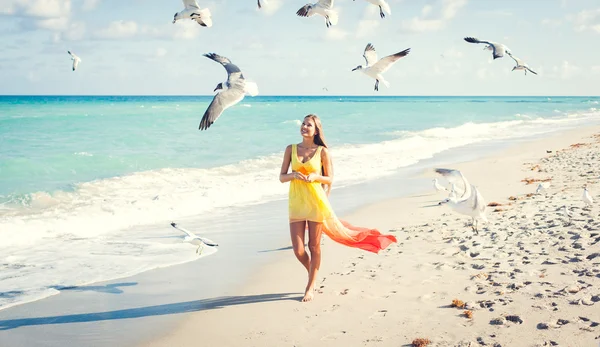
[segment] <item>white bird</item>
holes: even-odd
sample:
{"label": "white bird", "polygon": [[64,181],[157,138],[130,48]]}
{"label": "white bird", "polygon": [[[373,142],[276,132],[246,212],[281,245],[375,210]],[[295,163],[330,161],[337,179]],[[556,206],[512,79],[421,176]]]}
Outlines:
{"label": "white bird", "polygon": [[190,19],[195,21],[202,26],[207,27],[212,27],[212,20],[209,8],[201,9],[195,0],[183,0],[184,10],[174,14],[174,18],[172,23],[182,19]]}
{"label": "white bird", "polygon": [[306,4],[296,12],[297,15],[303,17],[310,17],[316,14],[324,17],[328,28],[333,25],[336,25],[338,21],[338,16],[337,12],[332,10],[334,0],[320,0],[313,4]]}
{"label": "white bird", "polygon": [[385,13],[390,14],[391,14],[391,9],[388,3],[384,0],[365,0],[368,2],[379,7],[380,15],[381,19],[385,18]]}
{"label": "white bird", "polygon": [[446,191],[447,189],[439,184],[438,180],[437,178],[433,180],[434,188],[438,191]]}
{"label": "white bird", "polygon": [[541,191],[546,189],[550,186],[549,182],[542,182],[540,183],[539,183],[535,192],[535,194],[539,194]]}
{"label": "white bird", "polygon": [[510,52],[507,52],[508,55],[515,61],[517,65],[513,67],[512,71],[517,70],[524,70],[526,75],[528,71],[532,73],[537,75],[537,73],[529,68],[528,65],[518,58],[513,56]]}
{"label": "white bird", "polygon": [[464,40],[470,43],[483,43],[487,45],[484,48],[484,50],[491,50],[493,53],[493,59],[495,59],[500,58],[504,56],[504,53],[508,53],[511,51],[504,44],[481,40],[471,37],[465,37]]}
{"label": "white bird", "polygon": [[70,55],[73,62],[72,65],[72,71],[75,71],[81,61],[81,59],[76,55],[70,51],[68,51],[69,56]]}
{"label": "white bird", "polygon": [[368,76],[376,80],[374,90],[378,92],[379,81],[383,82],[386,87],[389,87],[389,83],[383,78],[382,74],[388,70],[396,61],[405,56],[410,52],[410,48],[406,49],[402,51],[382,58],[378,60],[377,54],[373,45],[370,42],[365,48],[363,55],[366,61],[366,66],[359,65],[351,71],[359,70]]}
{"label": "white bird", "polygon": [[199,127],[201,131],[209,128],[223,112],[226,109],[236,104],[242,100],[246,94],[253,96],[258,95],[258,86],[252,82],[246,81],[240,69],[227,58],[214,53],[205,54],[203,55],[223,65],[228,74],[227,82],[219,83],[213,91],[219,91],[214,97],[212,101],[202,117]]}
{"label": "white bird", "polygon": [[589,193],[589,192],[587,188],[588,187],[584,187],[584,191],[582,197],[583,202],[587,205],[591,206],[593,203],[593,199]]}
{"label": "white bird", "polygon": [[204,245],[217,248],[218,244],[206,238],[198,236],[195,234],[183,228],[178,226],[178,225],[172,221],[171,226],[178,230],[179,230],[186,234],[184,241],[198,246],[196,253],[201,254]]}
{"label": "white bird", "polygon": [[[475,232],[478,233],[478,219],[480,219],[487,223],[488,220],[485,214],[486,204],[482,196],[476,187],[470,184],[459,170],[437,168],[435,171],[440,174],[453,183],[464,187],[462,195],[448,198],[439,203],[440,205],[446,203],[454,210],[459,213],[472,217],[472,227]],[[455,190],[453,186],[453,193]]]}

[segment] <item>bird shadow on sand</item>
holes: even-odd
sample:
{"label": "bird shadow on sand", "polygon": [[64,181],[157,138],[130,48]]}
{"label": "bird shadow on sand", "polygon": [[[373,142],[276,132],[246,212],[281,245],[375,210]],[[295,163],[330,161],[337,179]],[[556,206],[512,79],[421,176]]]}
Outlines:
{"label": "bird shadow on sand", "polygon": [[138,284],[137,282],[126,282],[124,283],[116,283],[110,284],[103,286],[50,286],[49,288],[55,289],[61,291],[94,291],[102,293],[115,294],[120,294],[124,291],[118,287],[123,287],[134,286]]}
{"label": "bird shadow on sand", "polygon": [[191,301],[149,306],[111,311],[40,317],[0,320],[0,330],[8,330],[26,326],[35,326],[55,324],[63,324],[93,322],[110,320],[140,318],[154,316],[168,315],[192,312],[223,308],[229,306],[251,304],[265,302],[290,300],[295,301],[300,301],[303,296],[299,293],[278,293],[274,294],[267,294],[240,296],[228,296]]}

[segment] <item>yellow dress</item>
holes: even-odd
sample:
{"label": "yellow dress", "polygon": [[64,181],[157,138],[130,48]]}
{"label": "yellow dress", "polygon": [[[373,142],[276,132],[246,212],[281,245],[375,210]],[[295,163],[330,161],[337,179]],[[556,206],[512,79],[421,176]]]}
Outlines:
{"label": "yellow dress", "polygon": [[[358,248],[376,253],[385,248],[390,244],[397,241],[393,235],[382,235],[378,230],[353,226],[346,222],[338,219],[332,209],[325,191],[319,182],[309,182],[295,179],[290,182],[289,195],[289,222],[311,221],[321,223],[323,232],[333,240],[344,245]],[[321,154],[322,146],[319,146],[312,158],[303,164],[298,158],[297,151],[297,144],[292,145],[291,163],[292,171],[307,175],[313,173],[321,174],[322,165]]]}

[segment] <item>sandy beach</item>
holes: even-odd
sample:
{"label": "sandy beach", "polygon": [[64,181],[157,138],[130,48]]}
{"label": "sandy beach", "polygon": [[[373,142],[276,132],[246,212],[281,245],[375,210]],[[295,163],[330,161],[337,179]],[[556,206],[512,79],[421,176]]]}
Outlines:
{"label": "sandy beach", "polygon": [[[598,206],[586,209],[582,200],[583,186],[587,186],[595,200],[600,202],[600,127],[588,127],[550,135],[541,139],[518,142],[500,153],[475,161],[453,164],[450,168],[459,169],[481,192],[487,203],[497,203],[487,208],[488,224],[480,224],[478,235],[471,230],[469,217],[459,215],[446,206],[436,204],[448,195],[432,190],[408,197],[378,202],[342,217],[356,225],[374,227],[397,236],[399,242],[377,255],[343,247],[327,239],[323,240],[323,261],[319,278],[318,293],[312,303],[300,303],[307,275],[288,248],[279,253],[272,263],[262,268],[249,283],[232,294],[231,300],[222,300],[208,309],[187,314],[177,327],[162,337],[143,342],[142,346],[408,346],[417,338],[430,339],[430,346],[594,346],[600,344],[600,217]],[[527,184],[526,179],[548,180],[550,187],[534,195],[538,182]],[[422,173],[423,177],[436,178],[432,167]]]}

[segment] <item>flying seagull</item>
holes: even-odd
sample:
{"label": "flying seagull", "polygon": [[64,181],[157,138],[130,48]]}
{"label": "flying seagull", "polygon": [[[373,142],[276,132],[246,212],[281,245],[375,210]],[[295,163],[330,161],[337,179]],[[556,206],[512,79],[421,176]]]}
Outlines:
{"label": "flying seagull", "polygon": [[513,67],[512,71],[517,70],[524,70],[526,75],[528,71],[532,73],[537,75],[537,73],[529,68],[528,65],[518,58],[514,56],[509,52],[506,53],[515,61],[517,65]]}
{"label": "flying seagull", "polygon": [[385,13],[389,14],[387,15],[391,14],[391,10],[389,4],[384,0],[365,0],[368,2],[379,7],[380,15],[381,19],[385,18]]}
{"label": "flying seagull", "polygon": [[174,18],[172,23],[182,19],[190,19],[195,21],[199,24],[204,27],[212,27],[212,20],[210,10],[207,8],[201,10],[196,1],[197,0],[183,0],[184,8],[181,12],[175,13]]}
{"label": "flying seagull", "polygon": [[258,95],[258,88],[255,83],[246,81],[240,69],[227,58],[214,53],[205,54],[203,55],[223,65],[228,75],[227,81],[217,85],[214,91],[219,91],[214,97],[208,108],[205,112],[199,126],[199,130],[204,130],[209,128],[223,112],[226,109],[236,104],[242,100],[246,94],[253,96]]}
{"label": "flying seagull", "polygon": [[458,170],[437,168],[435,171],[443,176],[455,185],[461,185],[462,196],[452,196],[439,203],[442,204],[447,203],[451,208],[457,212],[471,217],[473,230],[478,233],[477,225],[478,223],[478,219],[482,219],[484,222],[488,222],[485,212],[486,204],[478,189],[473,185],[469,183],[462,173]]}
{"label": "flying seagull", "polygon": [[74,71],[76,70],[78,66],[81,61],[81,59],[76,55],[70,51],[67,51],[69,55],[70,55],[73,62],[72,65],[72,71]]}
{"label": "flying seagull", "polygon": [[179,230],[186,234],[184,241],[198,246],[196,253],[201,254],[204,245],[217,248],[218,244],[206,238],[198,236],[195,234],[183,228],[178,226],[175,222],[171,222],[171,226],[178,230]]}
{"label": "flying seagull", "polygon": [[338,13],[332,10],[334,0],[320,0],[313,4],[306,4],[296,12],[297,15],[303,17],[310,17],[316,14],[320,15],[324,17],[328,28],[333,25],[336,25],[338,21]]}
{"label": "flying seagull", "polygon": [[359,70],[368,76],[374,78],[376,81],[374,90],[378,92],[379,81],[383,82],[389,88],[389,83],[383,78],[382,74],[388,70],[397,60],[405,56],[410,52],[410,48],[404,50],[377,60],[377,54],[373,45],[370,42],[365,48],[363,55],[366,61],[366,66],[359,65],[351,71]]}
{"label": "flying seagull", "polygon": [[493,59],[495,59],[503,57],[505,52],[510,52],[510,50],[504,45],[500,43],[497,43],[488,41],[480,40],[476,38],[470,37],[465,37],[464,40],[470,43],[483,43],[487,45],[483,48],[489,50],[493,51]]}

